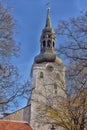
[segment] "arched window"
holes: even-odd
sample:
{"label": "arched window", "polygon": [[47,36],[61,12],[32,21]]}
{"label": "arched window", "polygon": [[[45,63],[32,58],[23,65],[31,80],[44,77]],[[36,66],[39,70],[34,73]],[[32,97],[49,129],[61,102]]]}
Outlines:
{"label": "arched window", "polygon": [[47,46],[46,45],[46,42],[44,40],[43,42],[43,47]]}
{"label": "arched window", "polygon": [[48,35],[49,39],[51,36],[52,35]]}
{"label": "arched window", "polygon": [[51,47],[51,41],[49,39],[47,42],[47,47]]}
{"label": "arched window", "polygon": [[42,37],[45,38],[45,36]]}
{"label": "arched window", "polygon": [[54,89],[57,89],[57,85],[58,84],[54,83]]}
{"label": "arched window", "polygon": [[53,41],[53,46],[54,48],[55,44]]}
{"label": "arched window", "polygon": [[57,72],[56,77],[59,81],[60,79],[60,74],[58,73]]}
{"label": "arched window", "polygon": [[44,76],[42,70],[40,73],[40,78],[43,78]]}

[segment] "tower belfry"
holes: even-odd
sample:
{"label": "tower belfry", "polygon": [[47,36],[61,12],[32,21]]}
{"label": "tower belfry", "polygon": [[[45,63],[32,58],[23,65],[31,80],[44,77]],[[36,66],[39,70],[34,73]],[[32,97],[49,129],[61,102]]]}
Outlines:
{"label": "tower belfry", "polygon": [[62,60],[56,56],[56,52],[55,47],[56,43],[56,39],[54,31],[52,27],[50,15],[50,9],[48,6],[47,11],[46,23],[44,29],[43,28],[40,40],[40,54],[39,55],[35,57],[35,63],[50,62],[55,62],[56,61],[59,65],[62,64]]}
{"label": "tower belfry", "polygon": [[[47,11],[46,22],[41,34],[40,41],[40,51],[39,55],[37,55],[34,59],[34,63],[32,67],[31,74],[31,80],[33,91],[32,90],[31,103],[31,116],[30,123],[33,129],[34,130],[50,130],[51,126],[48,124],[43,126],[43,120],[40,119],[42,118],[40,117],[39,116],[39,111],[37,109],[39,105],[40,101],[42,103],[47,103],[47,100],[44,98],[42,97],[50,97],[50,95],[53,96],[62,95],[63,97],[64,93],[62,88],[61,90],[60,82],[62,81],[64,89],[65,89],[65,68],[62,64],[62,60],[57,56],[55,47],[56,45],[56,40],[55,33],[52,27],[51,20],[50,12],[50,8],[48,6]],[[58,128],[56,129],[58,130],[62,130],[64,129]],[[57,104],[55,99],[54,103],[55,102]],[[39,121],[38,122],[38,116],[39,118],[39,120]],[[41,122],[39,122],[40,121],[41,120]],[[43,95],[45,96],[42,96]]]}

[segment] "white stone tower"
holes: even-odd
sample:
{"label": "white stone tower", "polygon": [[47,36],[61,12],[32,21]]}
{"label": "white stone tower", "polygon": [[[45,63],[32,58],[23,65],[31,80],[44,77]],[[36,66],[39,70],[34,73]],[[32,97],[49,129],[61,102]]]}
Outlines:
{"label": "white stone tower", "polygon": [[[32,67],[31,75],[32,83],[32,87],[33,89],[31,99],[31,114],[30,125],[32,126],[33,130],[50,130],[50,125],[43,125],[43,122],[38,123],[40,122],[38,121],[39,111],[37,109],[39,105],[39,103],[42,103],[43,106],[43,103],[48,103],[46,99],[53,95],[64,95],[62,88],[65,89],[65,68],[62,64],[62,60],[56,55],[55,46],[56,40],[55,36],[54,31],[51,25],[50,12],[50,8],[48,8],[47,11],[46,25],[42,31],[42,33],[40,41],[40,53],[39,55],[35,57],[33,66]],[[55,100],[54,100],[55,104],[54,102],[55,105],[57,101]],[[58,128],[57,130],[63,130]],[[61,84],[62,81],[62,86]],[[52,100],[51,98],[50,100]],[[40,120],[40,117],[39,118]]]}

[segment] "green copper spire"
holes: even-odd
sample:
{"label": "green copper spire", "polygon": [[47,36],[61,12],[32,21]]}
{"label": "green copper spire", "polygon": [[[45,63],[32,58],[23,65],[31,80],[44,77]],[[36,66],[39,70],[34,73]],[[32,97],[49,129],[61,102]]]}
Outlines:
{"label": "green copper spire", "polygon": [[46,23],[45,27],[48,28],[52,28],[51,25],[50,12],[50,8],[48,6],[47,13]]}

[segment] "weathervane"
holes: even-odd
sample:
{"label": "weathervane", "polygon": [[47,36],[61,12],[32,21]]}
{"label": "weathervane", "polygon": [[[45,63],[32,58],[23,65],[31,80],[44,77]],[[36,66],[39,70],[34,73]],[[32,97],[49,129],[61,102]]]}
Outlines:
{"label": "weathervane", "polygon": [[46,3],[47,8],[51,9],[50,8],[50,0],[47,0],[47,5]]}

